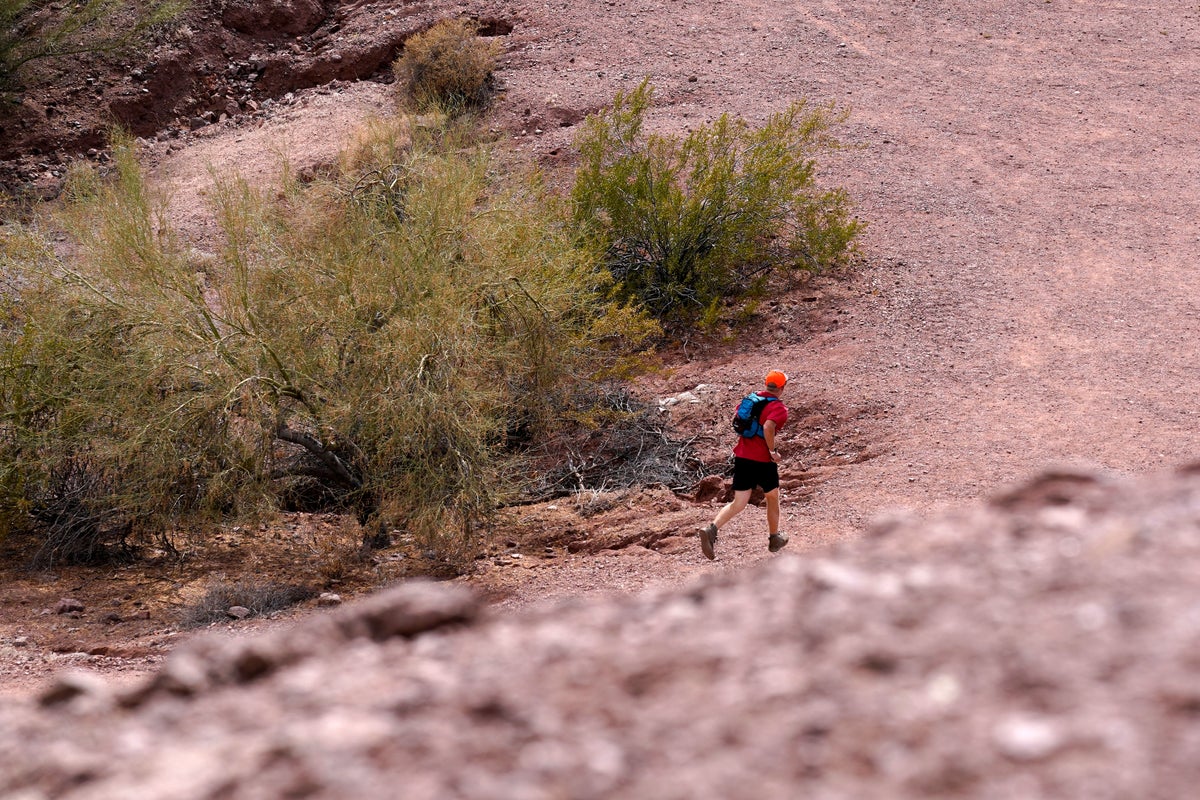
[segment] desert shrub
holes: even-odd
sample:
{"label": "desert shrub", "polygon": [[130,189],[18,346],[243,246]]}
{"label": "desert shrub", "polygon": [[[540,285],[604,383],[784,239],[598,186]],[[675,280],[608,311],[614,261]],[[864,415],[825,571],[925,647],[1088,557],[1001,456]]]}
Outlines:
{"label": "desert shrub", "polygon": [[638,301],[660,318],[694,320],[727,294],[743,292],[768,269],[817,271],[832,266],[846,255],[862,225],[851,217],[849,200],[843,190],[821,190],[815,184],[816,153],[840,146],[829,130],[846,117],[831,105],[811,107],[802,101],[771,117],[759,129],[725,115],[683,137],[645,133],[644,119],[653,97],[648,79],[632,92],[617,94],[612,108],[587,118],[579,139],[582,160],[572,194],[575,220],[597,240],[622,297]]}
{"label": "desert shrub", "polygon": [[[560,414],[567,388],[582,375],[618,371],[624,348],[654,330],[646,319],[607,298],[607,279],[591,252],[578,246],[561,210],[532,182],[499,183],[485,153],[440,129],[363,143],[348,161],[357,169],[334,178],[258,192],[238,180],[220,181],[213,193],[225,245],[202,259],[176,242],[127,140],[115,143],[115,178],[77,177],[67,193],[72,200],[65,224],[75,237],[79,256],[67,262],[29,244],[14,248],[7,269],[26,283],[8,306],[0,346],[0,504],[15,510],[8,521],[42,526],[55,501],[65,466],[84,471],[87,481],[75,477],[72,512],[98,531],[121,530],[135,539],[197,515],[246,515],[274,503],[298,480],[312,481],[322,505],[356,511],[360,522],[398,527],[458,561],[470,558],[475,524],[515,487],[522,448]],[[365,192],[373,174],[394,176]]]}
{"label": "desert shrub", "polygon": [[263,616],[298,605],[316,596],[317,592],[311,587],[301,585],[246,580],[231,584],[221,584],[211,587],[200,599],[183,610],[181,624],[187,628],[203,626],[215,622],[230,621],[228,609],[238,606],[248,609],[251,616]]}
{"label": "desert shrub", "polygon": [[142,41],[156,28],[177,17],[187,6],[186,0],[150,0],[146,2],[127,2],[123,0],[86,0],[76,3],[49,3],[42,0],[0,0],[0,92],[10,92],[18,89],[25,68],[33,62],[55,60],[87,53],[102,53],[118,51]]}
{"label": "desert shrub", "polygon": [[[309,571],[327,588],[363,572],[370,563],[365,532],[361,527],[349,520],[344,520],[342,524],[330,530],[318,530],[313,532],[308,542],[308,551],[305,558]],[[391,544],[385,527],[379,534],[383,544]]]}
{"label": "desert shrub", "polygon": [[405,42],[404,50],[393,66],[402,100],[413,103],[419,109],[435,108],[455,112],[484,105],[492,90],[494,70],[500,46],[479,36],[477,24],[468,18],[441,21],[423,33],[414,35]]}

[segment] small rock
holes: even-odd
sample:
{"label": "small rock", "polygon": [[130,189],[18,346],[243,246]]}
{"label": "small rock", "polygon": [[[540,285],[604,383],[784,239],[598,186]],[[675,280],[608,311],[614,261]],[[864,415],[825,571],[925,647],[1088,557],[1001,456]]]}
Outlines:
{"label": "small rock", "polygon": [[239,605],[235,605],[227,609],[226,613],[231,617],[237,619],[244,619],[250,616],[253,612],[248,608]]}
{"label": "small rock", "polygon": [[337,593],[325,592],[319,595],[317,602],[318,606],[328,607],[333,606],[337,606],[342,604],[342,598]]}
{"label": "small rock", "polygon": [[12,645],[15,647],[24,647],[28,646],[29,641],[27,637],[23,636],[19,636],[12,640]]}
{"label": "small rock", "polygon": [[1049,757],[1063,746],[1064,736],[1058,725],[1048,718],[1030,715],[1011,715],[999,721],[993,730],[993,741],[998,750],[1008,758],[1018,761],[1035,761]]}
{"label": "small rock", "polygon": [[75,612],[81,612],[85,610],[84,604],[76,599],[72,598],[63,598],[58,601],[54,608],[54,613],[59,615]]}
{"label": "small rock", "polygon": [[698,404],[701,402],[699,397],[694,393],[690,391],[686,391],[674,396],[665,398],[659,401],[660,407],[667,408],[681,403]]}
{"label": "small rock", "polygon": [[209,683],[209,677],[204,663],[201,659],[190,653],[175,654],[149,682],[135,689],[125,697],[125,704],[131,706],[136,705],[155,692],[159,691],[178,696],[190,696],[200,693]]}
{"label": "small rock", "polygon": [[820,588],[848,593],[881,597],[895,597],[902,588],[902,583],[897,577],[889,573],[872,573],[839,561],[828,559],[817,559],[812,564],[811,575],[813,582]]}
{"label": "small rock", "polygon": [[94,673],[78,671],[68,671],[58,675],[51,684],[39,696],[39,703],[43,706],[53,706],[63,704],[83,695],[100,695],[106,692],[108,687],[104,680]]}
{"label": "small rock", "polygon": [[938,707],[949,707],[958,701],[962,695],[962,685],[955,676],[947,673],[939,673],[929,680],[925,688],[926,696],[931,703]]}
{"label": "small rock", "polygon": [[469,622],[478,615],[481,605],[475,594],[464,587],[421,581],[413,581],[339,610],[338,625],[347,639],[364,638],[380,641],[395,637],[410,637],[444,626]]}

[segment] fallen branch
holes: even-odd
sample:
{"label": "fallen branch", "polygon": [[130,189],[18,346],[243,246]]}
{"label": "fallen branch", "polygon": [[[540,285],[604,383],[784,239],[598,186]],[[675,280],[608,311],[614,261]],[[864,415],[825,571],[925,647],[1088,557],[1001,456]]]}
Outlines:
{"label": "fallen branch", "polygon": [[354,489],[362,488],[362,482],[352,474],[347,466],[338,455],[323,445],[320,441],[309,435],[287,427],[285,423],[280,423],[276,430],[276,436],[281,440],[299,445],[314,455],[332,471],[337,478]]}

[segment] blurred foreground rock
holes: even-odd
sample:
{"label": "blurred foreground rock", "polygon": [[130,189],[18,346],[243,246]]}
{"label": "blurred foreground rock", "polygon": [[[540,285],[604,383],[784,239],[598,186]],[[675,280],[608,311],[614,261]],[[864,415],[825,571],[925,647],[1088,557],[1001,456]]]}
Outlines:
{"label": "blurred foreground rock", "polygon": [[410,584],[253,640],[201,638],[178,650],[159,674],[131,692],[108,692],[70,675],[33,702],[0,707],[0,796],[39,798],[507,798],[1066,798],[1177,798],[1191,796],[1200,777],[1200,477],[1185,472],[1130,484],[1066,471],[1045,476],[984,506],[931,522],[885,524],[818,558],[784,554],[759,570],[705,580],[684,593],[562,604],[512,616],[486,613],[456,584]]}

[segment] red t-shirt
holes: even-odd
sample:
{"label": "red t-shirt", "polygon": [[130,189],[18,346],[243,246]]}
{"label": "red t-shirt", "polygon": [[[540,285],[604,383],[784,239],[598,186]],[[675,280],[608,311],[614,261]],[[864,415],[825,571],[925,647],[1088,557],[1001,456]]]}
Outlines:
{"label": "red t-shirt", "polygon": [[[772,462],[765,436],[745,437],[739,435],[733,453],[737,457],[763,462]],[[760,422],[764,425],[769,420],[773,420],[776,425],[776,433],[784,427],[788,418],[788,411],[784,403],[777,398],[763,407],[760,416]],[[759,396],[776,397],[770,392],[760,391]]]}

